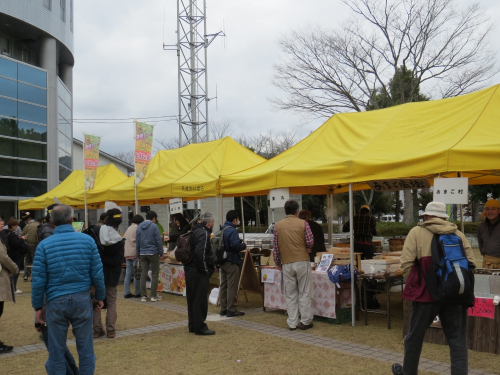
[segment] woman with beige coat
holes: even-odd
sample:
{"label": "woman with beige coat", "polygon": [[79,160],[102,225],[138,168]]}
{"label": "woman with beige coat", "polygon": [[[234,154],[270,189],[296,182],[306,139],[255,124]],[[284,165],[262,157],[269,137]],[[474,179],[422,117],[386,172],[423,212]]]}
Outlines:
{"label": "woman with beige coat", "polygon": [[[0,240],[0,317],[2,316],[4,307],[4,302],[9,301],[14,301],[13,294],[12,277],[18,274],[19,270],[16,264],[11,260],[7,254],[7,250],[3,240]],[[13,347],[5,345],[1,340],[0,343],[0,354],[9,352],[13,350]],[[3,228],[4,224],[3,217],[0,217],[0,232]]]}
{"label": "woman with beige coat", "polygon": [[[136,238],[137,226],[145,220],[141,215],[137,215],[133,217],[130,227],[127,230],[124,235],[125,241],[126,239],[125,246],[124,255],[126,259],[126,274],[124,280],[124,298],[133,298],[131,297],[139,298],[141,297],[140,288],[140,277],[138,277],[138,272],[133,273],[137,266]],[[132,294],[131,291],[130,286],[132,275],[134,275],[134,288],[135,294]]]}

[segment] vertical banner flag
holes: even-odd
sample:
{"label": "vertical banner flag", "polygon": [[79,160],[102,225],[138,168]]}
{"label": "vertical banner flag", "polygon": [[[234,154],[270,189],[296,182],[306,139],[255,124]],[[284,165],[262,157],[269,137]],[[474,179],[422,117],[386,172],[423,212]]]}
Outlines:
{"label": "vertical banner flag", "polygon": [[94,187],[98,164],[99,158],[99,153],[100,143],[101,137],[92,135],[84,134],[84,186],[85,190],[92,190]]}
{"label": "vertical banner flag", "polygon": [[141,182],[144,178],[151,158],[151,154],[153,142],[153,137],[154,125],[150,125],[145,123],[137,122],[136,120],[135,125],[136,129],[135,142],[135,183],[136,185]]}

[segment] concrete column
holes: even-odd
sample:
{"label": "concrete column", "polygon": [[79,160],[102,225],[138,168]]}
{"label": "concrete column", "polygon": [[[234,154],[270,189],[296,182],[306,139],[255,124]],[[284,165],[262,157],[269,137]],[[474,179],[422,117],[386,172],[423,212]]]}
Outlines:
{"label": "concrete column", "polygon": [[47,167],[48,191],[59,185],[58,139],[58,123],[57,68],[57,62],[56,39],[48,36],[43,36],[40,40],[40,67],[48,71],[47,104],[48,102],[47,119]]}

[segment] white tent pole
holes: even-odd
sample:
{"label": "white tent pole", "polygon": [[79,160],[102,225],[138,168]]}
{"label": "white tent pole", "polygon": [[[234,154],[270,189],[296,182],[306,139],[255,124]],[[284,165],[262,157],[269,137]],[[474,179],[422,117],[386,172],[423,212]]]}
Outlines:
{"label": "white tent pole", "polygon": [[331,209],[331,201],[330,194],[327,194],[326,199],[327,197],[327,206],[326,211],[327,211],[325,216],[327,217],[328,233],[328,244],[332,245],[332,228]]}
{"label": "white tent pole", "polygon": [[355,327],[355,307],[353,302],[355,297],[354,272],[354,249],[353,226],[354,228],[353,221],[354,212],[353,205],[353,194],[352,185],[350,182],[349,187],[349,220],[350,226],[349,224],[350,232],[350,253],[351,275],[351,299],[352,321],[352,326]]}
{"label": "white tent pole", "polygon": [[244,212],[243,201],[243,197],[240,197],[241,213],[242,230],[243,236],[243,242],[245,242],[245,229]]}
{"label": "white tent pole", "polygon": [[[463,209],[463,205],[461,204],[459,205],[460,209],[461,225],[461,229],[462,233],[464,233],[465,235],[464,228],[464,222]],[[459,176],[460,177],[462,177],[462,173],[460,171]]]}

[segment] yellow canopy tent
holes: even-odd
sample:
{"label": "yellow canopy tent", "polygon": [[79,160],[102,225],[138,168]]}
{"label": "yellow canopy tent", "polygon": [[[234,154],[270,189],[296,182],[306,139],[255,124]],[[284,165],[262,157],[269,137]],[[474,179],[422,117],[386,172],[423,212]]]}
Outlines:
{"label": "yellow canopy tent", "polygon": [[[69,204],[75,206],[84,206],[83,181],[83,170],[74,170],[68,177],[52,190],[38,197],[25,200],[19,202],[19,210],[38,209],[43,209],[52,204],[55,203],[54,198],[55,197],[64,204]],[[117,184],[119,182],[126,180],[127,176],[120,171],[116,166],[111,164],[97,167],[97,172],[95,186],[96,189],[106,189]],[[71,194],[75,197],[71,201],[66,197]]]}
{"label": "yellow canopy tent", "polygon": [[469,177],[469,184],[500,183],[500,133],[498,129],[500,122],[500,84],[487,89],[454,98],[406,104],[381,110],[357,113],[344,113],[335,115],[309,136],[293,147],[265,163],[232,175],[222,175],[220,181],[220,193],[224,195],[245,195],[266,194],[270,188],[290,187],[290,193],[319,194],[347,191],[342,185],[352,183],[355,190],[370,189],[365,181],[384,179],[420,177],[457,177],[458,172],[463,172],[463,177]]}

